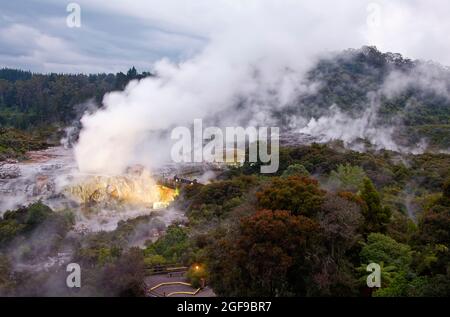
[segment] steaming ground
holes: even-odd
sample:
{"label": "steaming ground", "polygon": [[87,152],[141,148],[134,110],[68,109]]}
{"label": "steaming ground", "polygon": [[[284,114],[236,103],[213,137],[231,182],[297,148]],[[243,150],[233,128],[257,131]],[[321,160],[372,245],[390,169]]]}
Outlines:
{"label": "steaming ground", "polygon": [[[79,184],[86,175],[79,172],[73,149],[60,146],[28,153],[29,160],[23,162],[9,161],[0,164],[0,215],[9,210],[41,200],[55,211],[72,210],[76,212],[76,222],[75,231],[79,232],[100,231],[110,231],[115,230],[119,221],[130,219],[152,214],[156,211],[149,206],[136,204],[130,205],[109,204],[93,206],[85,206],[71,196],[68,188]],[[371,139],[375,148],[382,148],[396,151],[418,153],[422,152],[426,147],[407,148],[398,146],[390,137],[392,131],[388,128],[379,128],[372,124],[374,119],[370,109],[366,111],[362,117],[351,122],[351,118],[336,109],[332,109],[335,113],[330,117],[325,116],[318,119],[311,119],[304,128],[287,130],[280,135],[280,144],[286,146],[295,146],[314,142],[325,143],[335,140],[341,140],[349,148],[359,151],[365,151],[367,144],[364,140],[371,135]],[[198,164],[178,166],[167,162],[164,164],[160,163],[158,168],[153,170],[156,177],[163,177],[170,178],[182,172],[198,179],[199,183],[208,183],[216,177],[216,173],[211,166]],[[180,211],[169,208],[155,216],[167,225],[176,220],[182,219],[184,214]],[[103,174],[89,174],[88,176],[100,176]]]}
{"label": "steaming ground", "polygon": [[0,193],[1,197],[0,204],[0,213],[8,209],[14,209],[21,205],[28,204],[41,199],[52,208],[60,209],[68,206],[61,196],[61,185],[64,179],[70,176],[76,168],[76,165],[70,150],[60,147],[56,147],[40,151],[32,152],[28,153],[29,160],[22,162],[9,161],[2,165],[0,169],[4,172],[0,180]]}
{"label": "steaming ground", "polygon": [[[73,150],[62,147],[55,147],[44,150],[28,153],[29,160],[22,162],[9,161],[0,165],[0,215],[7,211],[41,200],[55,211],[61,211],[68,209],[75,211],[76,215],[76,222],[75,231],[81,232],[90,231],[110,231],[115,229],[119,221],[125,220],[152,214],[156,211],[146,206],[115,206],[84,208],[67,194],[67,187],[78,183],[83,176],[78,171],[73,154]],[[177,219],[182,218],[182,213],[172,209],[168,209],[154,216],[167,225]]]}
{"label": "steaming ground", "polygon": [[[12,241],[6,252],[15,272],[31,273],[52,272],[64,272],[67,264],[71,262],[77,250],[76,241],[82,241],[82,238],[100,231],[112,231],[117,229],[119,222],[134,219],[134,225],[127,241],[127,247],[145,247],[145,243],[149,241],[156,241],[165,231],[168,225],[174,222],[183,222],[184,214],[179,210],[170,207],[158,209],[154,209],[147,206],[122,206],[113,204],[109,206],[85,206],[76,202],[67,192],[68,187],[78,183],[84,176],[79,173],[73,155],[73,150],[62,147],[54,147],[41,151],[29,152],[27,162],[9,161],[0,165],[0,216],[7,210],[11,210],[40,200],[57,212],[72,211],[75,215],[75,225],[61,243],[57,250],[53,249],[51,244],[42,241],[53,241],[57,229],[51,226],[40,225],[30,236],[23,240]],[[52,294],[60,294],[64,289],[59,289],[65,285],[52,284],[52,278],[57,278],[52,275],[42,286],[42,291]],[[24,251],[24,246],[33,246],[37,254],[31,258]]]}
{"label": "steaming ground", "polygon": [[[347,80],[349,86],[362,95],[348,104],[334,104],[332,99],[323,99],[327,92],[321,93],[320,87],[331,87],[337,83],[327,83],[327,67],[324,78],[312,79],[307,76],[313,56],[304,56],[298,61],[292,56],[283,60],[285,46],[294,38],[264,54],[251,49],[242,56],[228,50],[229,38],[220,36],[195,57],[179,64],[163,60],[155,64],[157,76],[131,82],[125,90],[105,94],[102,107],[85,104],[80,111],[81,131],[70,129],[64,142],[74,144],[73,150],[60,147],[31,153],[29,161],[0,163],[0,213],[41,199],[55,211],[67,209],[76,211],[78,231],[114,230],[119,221],[150,214],[152,210],[146,206],[117,206],[111,205],[86,208],[67,195],[67,188],[80,182],[84,176],[124,175],[129,167],[139,166],[160,176],[172,177],[180,167],[169,163],[171,148],[170,132],[177,126],[191,127],[194,119],[203,118],[204,127],[267,126],[280,127],[280,140],[282,145],[295,145],[340,140],[348,148],[358,151],[385,149],[402,153],[418,154],[429,150],[426,138],[414,140],[412,145],[407,143],[395,134],[404,127],[402,116],[409,111],[420,114],[423,108],[414,111],[414,99],[430,94],[445,107],[450,99],[450,74],[444,67],[409,61],[396,54],[388,53],[384,54],[371,47],[348,51],[326,58],[325,63],[336,64],[360,59],[365,60],[365,73],[377,78],[382,73],[383,79],[369,86],[364,85],[367,75],[362,82]],[[384,117],[380,115],[383,98],[395,102],[395,98],[412,89],[421,93],[406,100],[403,110]],[[192,168],[200,182],[208,182],[216,176],[205,166]],[[385,63],[385,71],[379,73],[370,63],[381,58]],[[164,220],[169,222],[183,215],[171,209]],[[253,63],[255,55],[260,57],[260,63]],[[400,70],[406,65],[411,68],[407,72]],[[337,85],[342,91],[349,88]],[[438,151],[449,152],[445,147]]]}
{"label": "steaming ground", "polygon": [[[13,210],[17,208],[40,200],[55,211],[71,210],[75,212],[76,220],[75,232],[110,231],[115,230],[119,221],[136,218],[142,216],[154,214],[156,218],[166,225],[183,218],[183,212],[169,207],[158,211],[147,205],[134,204],[130,205],[108,204],[92,206],[83,205],[73,197],[68,189],[72,186],[77,186],[86,175],[79,172],[74,156],[73,149],[60,146],[40,151],[28,152],[29,159],[23,162],[9,161],[0,164],[0,215],[9,210]],[[186,164],[182,167],[167,163],[154,170],[155,177],[163,177],[170,178],[181,172],[189,174],[191,178],[196,177],[200,183],[207,183],[216,177],[217,170],[208,165]],[[286,135],[282,142],[286,144],[305,144],[315,140],[314,138],[295,133]],[[103,176],[100,174],[93,174],[87,176]]]}
{"label": "steaming ground", "polygon": [[[213,40],[203,51],[193,58],[178,64],[164,60],[155,64],[156,76],[132,82],[124,90],[105,94],[102,106],[95,112],[85,114],[81,119],[82,128],[74,148],[77,165],[82,172],[121,174],[129,165],[139,164],[151,169],[158,166],[170,157],[170,131],[176,127],[191,127],[195,119],[202,119],[205,127],[278,127],[282,130],[311,136],[321,143],[340,139],[349,148],[360,151],[366,150],[359,141],[367,139],[375,150],[385,149],[400,152],[420,154],[427,150],[428,144],[425,138],[411,143],[403,142],[396,136],[405,126],[404,117],[410,110],[414,97],[405,101],[403,112],[392,113],[388,118],[382,116],[382,99],[395,104],[395,98],[412,89],[447,100],[450,96],[449,73],[442,67],[433,68],[423,63],[408,62],[391,53],[382,54],[372,47],[346,51],[340,55],[300,54],[297,59],[289,54],[289,43],[299,43],[298,39],[289,37],[286,42],[263,52],[248,48],[237,56],[228,50],[234,43],[226,36]],[[343,63],[365,59],[364,70],[374,78],[382,77],[379,83],[366,86],[366,78],[359,80],[345,79],[347,87],[327,80],[327,73],[310,79],[317,58],[327,63]],[[342,97],[342,92],[353,86],[361,96],[337,105],[332,98],[326,100],[327,87],[332,88],[337,85],[336,97]],[[385,63],[383,70],[371,66],[374,54]],[[401,72],[402,63],[407,63],[410,70]]]}

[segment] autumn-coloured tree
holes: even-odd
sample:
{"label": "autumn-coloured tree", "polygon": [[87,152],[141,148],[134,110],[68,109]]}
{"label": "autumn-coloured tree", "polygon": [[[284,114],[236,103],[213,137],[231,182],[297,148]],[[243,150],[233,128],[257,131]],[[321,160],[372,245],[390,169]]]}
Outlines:
{"label": "autumn-coloured tree", "polygon": [[215,289],[220,295],[269,296],[277,296],[293,294],[298,295],[305,295],[311,282],[312,264],[312,256],[319,229],[317,222],[300,215],[293,215],[288,211],[279,211],[261,210],[251,216],[243,218],[237,231],[233,236],[221,239],[211,250],[209,266],[212,272],[211,277],[211,282]]}

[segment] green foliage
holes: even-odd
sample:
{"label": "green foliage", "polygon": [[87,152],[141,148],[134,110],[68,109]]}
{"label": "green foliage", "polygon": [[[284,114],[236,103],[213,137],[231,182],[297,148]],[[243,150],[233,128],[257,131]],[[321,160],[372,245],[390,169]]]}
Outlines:
{"label": "green foliage", "polygon": [[366,175],[364,171],[361,167],[357,166],[353,166],[349,164],[341,164],[337,166],[337,170],[332,171],[330,174],[330,182],[335,186],[343,190],[348,191],[357,191],[363,184],[364,179]]}
{"label": "green foliage", "polygon": [[437,244],[443,244],[450,248],[450,234],[449,230],[450,226],[450,181],[446,180],[442,187],[442,194],[439,198],[432,202],[428,208],[423,214],[419,222],[419,237],[423,242]]}
{"label": "green foliage", "polygon": [[362,263],[367,264],[372,262],[377,263],[383,263],[388,266],[394,266],[400,270],[404,270],[408,268],[412,260],[412,252],[410,246],[400,243],[385,235],[378,233],[372,233],[367,237],[367,241],[362,249],[360,255]]}
{"label": "green foliage", "polygon": [[[410,285],[412,277],[410,273],[413,254],[411,247],[405,244],[399,243],[393,239],[385,235],[378,233],[372,233],[367,237],[367,242],[361,250],[360,255],[362,265],[360,271],[364,270],[366,265],[373,262],[381,265],[381,288],[375,291],[374,296],[407,296],[410,291]],[[368,272],[362,274],[363,286]]]}
{"label": "green foliage", "polygon": [[149,261],[155,260],[154,256],[158,255],[165,259],[165,262],[174,263],[184,263],[189,256],[190,246],[190,242],[188,239],[188,229],[181,226],[176,225],[172,225],[167,228],[166,233],[160,238],[155,242],[151,244],[145,249],[144,253],[146,258],[149,257],[153,260],[146,260]]}
{"label": "green foliage", "polygon": [[161,255],[157,254],[153,255],[151,254],[147,254],[144,259],[144,264],[149,267],[151,267],[157,265],[162,265],[166,263],[168,261]]}
{"label": "green foliage", "polygon": [[198,195],[194,201],[194,203],[210,204],[214,204],[221,205],[226,201],[235,197],[241,196],[243,192],[240,185],[234,182],[230,181],[223,181],[219,182],[214,182],[203,187]]}
{"label": "green foliage", "polygon": [[450,277],[448,273],[446,274],[439,274],[432,276],[419,276],[415,278],[409,283],[407,296],[411,296],[434,297],[446,297],[450,296]]}
{"label": "green foliage", "polygon": [[[444,220],[435,221],[435,225],[443,224],[437,229],[426,230],[432,238],[416,240],[415,235],[425,231],[420,229],[421,221],[417,227],[406,213],[405,197],[413,196],[412,202],[419,216],[423,205],[425,210],[443,211],[445,197],[437,192],[448,176],[449,156],[439,154],[408,155],[410,165],[404,164],[389,152],[377,153],[361,153],[345,150],[335,150],[331,146],[314,144],[310,146],[301,146],[283,149],[283,166],[298,164],[306,166],[321,181],[334,170],[338,172],[340,166],[358,166],[363,173],[369,176],[381,191],[382,197],[369,179],[364,181],[358,194],[340,192],[335,195],[331,193],[323,197],[315,212],[308,214],[320,225],[320,237],[313,245],[315,262],[311,265],[314,275],[308,268],[305,280],[290,280],[291,274],[281,275],[274,293],[293,294],[335,295],[339,294],[358,295],[359,276],[367,277],[364,263],[369,260],[359,256],[363,247],[358,245],[362,238],[378,232],[387,234],[382,236],[391,240],[378,239],[375,243],[370,237],[362,256],[374,255],[381,261],[383,286],[381,290],[374,292],[373,296],[422,296],[426,294],[446,294],[446,283],[432,291],[431,284],[443,278],[448,261],[447,247],[427,250],[423,243],[447,241],[444,235],[448,226]],[[249,278],[249,267],[239,267],[234,259],[244,254],[235,255],[237,242],[241,229],[234,226],[237,217],[247,217],[254,213],[255,208],[267,208],[261,202],[274,202],[272,208],[284,206],[281,202],[295,206],[308,205],[301,203],[292,203],[298,190],[288,191],[296,185],[288,183],[289,177],[260,177],[255,185],[258,189],[256,202],[252,200],[250,193],[245,190],[233,206],[233,213],[223,213],[223,205],[204,205],[204,211],[209,222],[189,222],[194,237],[196,230],[202,230],[203,243],[197,247],[207,249],[202,255],[208,259],[208,267],[215,292],[224,295],[254,294],[256,287],[252,283],[256,282]],[[263,231],[267,238],[270,251],[263,251],[270,255],[281,243],[268,233]],[[264,270],[276,270],[280,262],[270,264],[269,258]],[[230,181],[235,180],[241,173],[228,175]],[[287,190],[288,194],[279,195],[279,191]],[[263,283],[270,284],[269,276]],[[363,269],[360,275],[354,273]]]}
{"label": "green foliage", "polygon": [[443,189],[442,193],[443,199],[443,203],[446,205],[450,205],[450,178],[446,180],[443,185]]}
{"label": "green foliage", "polygon": [[8,68],[4,68],[0,69],[0,80],[4,80],[12,82],[14,82],[18,80],[27,80],[31,79],[32,75],[32,73],[28,71],[17,70]]}
{"label": "green foliage", "polygon": [[397,273],[395,272],[391,272],[389,271],[395,269],[395,267],[389,267],[381,266],[381,275],[382,287],[376,290],[373,295],[375,297],[398,297],[407,296],[409,291],[409,285],[410,281],[406,272],[405,271],[401,271]]}
{"label": "green foliage", "polygon": [[1,220],[0,225],[0,243],[3,244],[10,241],[20,233],[24,231],[25,231],[26,225],[20,223],[14,219],[5,219],[5,218]]}
{"label": "green foliage", "polygon": [[186,276],[188,280],[194,288],[198,288],[202,286],[202,280],[206,281],[208,279],[208,275],[207,271],[204,266],[196,263],[194,263],[189,269],[186,275]]}
{"label": "green foliage", "polygon": [[22,132],[15,129],[5,128],[0,127],[0,161],[10,158],[16,158],[20,159],[25,158],[25,154],[29,151],[42,149],[48,146],[47,142],[45,142],[42,138],[31,135],[25,132]]}
{"label": "green foliage", "polygon": [[369,178],[365,178],[363,182],[363,187],[361,191],[361,197],[364,201],[365,205],[363,209],[363,215],[365,219],[365,232],[386,232],[386,227],[389,222],[391,217],[391,213],[390,209],[381,205],[381,200],[379,194],[375,188],[373,184]]}
{"label": "green foliage", "polygon": [[[378,91],[382,89],[386,79],[392,71],[414,78],[421,75],[417,68],[426,69],[446,87],[450,86],[450,72],[444,66],[432,65],[421,62],[414,62],[401,56],[400,54],[382,53],[374,47],[364,47],[356,50],[348,50],[329,59],[322,59],[309,73],[309,79],[323,84],[316,94],[307,97],[302,100],[304,104],[313,106],[304,107],[300,110],[305,117],[312,116],[319,117],[325,113],[331,104],[335,104],[341,111],[355,115],[365,110],[370,101],[369,91]],[[450,103],[444,92],[440,93],[428,87],[424,87],[413,83],[398,95],[390,97],[381,96],[378,116],[380,121],[396,124],[394,118],[402,117],[405,127],[397,131],[396,139],[400,142],[406,142],[412,145],[418,143],[425,137],[432,147],[448,149],[450,140],[448,131],[450,119],[449,107]]]}
{"label": "green foliage", "polygon": [[294,165],[289,165],[287,169],[282,173],[282,177],[297,176],[306,177],[310,177],[310,174],[304,166],[300,164],[292,164]]}
{"label": "green foliage", "polygon": [[413,156],[411,158],[411,164],[410,168],[413,179],[420,179],[420,185],[425,188],[430,189],[433,191],[441,191],[442,185],[445,180],[450,178],[450,170],[448,167],[450,164],[450,155],[440,154],[435,154],[425,153],[425,154]]}
{"label": "green foliage", "polygon": [[28,206],[27,211],[25,222],[26,225],[33,227],[41,223],[47,219],[53,212],[49,207],[45,205],[40,202],[36,203]]}
{"label": "green foliage", "polygon": [[53,227],[51,231],[58,235],[67,232],[73,223],[73,217],[66,213],[56,214],[50,208],[39,201],[26,207],[22,207],[14,211],[6,211],[0,221],[0,248],[19,236],[25,236],[39,227],[43,228],[43,224]]}
{"label": "green foliage", "polygon": [[[450,124],[427,124],[425,125],[416,125],[408,127],[403,132],[401,137],[406,137],[412,141],[420,142],[425,136],[429,146],[431,146],[431,149],[437,150],[450,147]],[[426,121],[436,122],[441,122],[445,120],[437,118],[432,118],[431,114],[431,118]],[[423,113],[418,116],[417,120],[420,121],[424,119]]]}
{"label": "green foliage", "polygon": [[188,186],[182,189],[182,196],[185,200],[185,205],[188,206],[187,215],[191,223],[199,225],[201,224],[206,225],[211,221],[221,219],[227,216],[230,211],[244,202],[246,193],[257,184],[258,180],[255,176],[240,175],[230,180],[216,181],[206,185]]}
{"label": "green foliage", "polygon": [[[232,168],[232,173],[224,174],[221,179],[207,185],[198,184],[182,188],[182,194],[176,203],[187,215],[185,226],[174,224],[156,241],[148,244],[146,250],[128,249],[142,224],[164,231],[165,225],[147,216],[120,222],[116,230],[109,232],[96,232],[77,237],[68,234],[75,217],[70,211],[55,213],[41,203],[6,212],[0,220],[0,250],[7,255],[0,257],[0,294],[39,295],[47,285],[54,285],[55,281],[65,281],[65,272],[42,272],[31,275],[15,272],[11,261],[33,262],[58,253],[68,244],[75,252],[72,260],[83,266],[83,290],[77,295],[114,296],[141,296],[143,292],[144,268],[160,264],[200,264],[205,271],[198,275],[190,269],[188,279],[197,286],[204,275],[217,294],[229,296],[306,296],[350,296],[361,295],[360,290],[365,284],[367,263],[376,262],[382,266],[382,288],[372,292],[372,296],[448,296],[450,288],[448,266],[450,262],[449,241],[450,213],[449,202],[450,186],[449,177],[450,155],[440,154],[405,155],[401,159],[391,152],[358,153],[329,145],[314,145],[283,148],[281,177],[267,176],[244,176],[244,168]],[[364,173],[371,178],[363,181],[359,193],[326,191],[320,188],[318,181],[325,183],[331,175],[342,184],[352,184],[346,190],[356,191],[356,185]],[[417,220],[417,226],[406,212],[406,197],[410,197]],[[305,166],[318,180],[297,175],[303,171]],[[57,295],[75,295],[63,285]]]}
{"label": "green foliage", "polygon": [[[380,265],[381,285],[383,289],[383,293],[385,291],[388,293],[393,291],[390,288],[398,275],[403,276],[404,272],[402,271],[398,272],[398,268],[392,265],[387,265],[386,266],[384,262],[380,262],[379,265]],[[367,265],[368,264],[364,263],[355,270],[359,272],[360,276],[359,282],[361,286],[366,286],[367,284],[368,271],[367,270]],[[376,293],[381,290],[379,289],[375,291],[375,295]],[[395,289],[395,287],[392,288]]]}
{"label": "green foliage", "polygon": [[142,78],[153,75],[146,72],[139,74],[133,66],[127,73],[86,75],[82,74],[34,74],[12,69],[0,69],[0,126],[12,127],[24,130],[29,130],[51,124],[62,125],[69,123],[77,116],[75,106],[93,100],[99,103],[107,92],[119,89],[123,89],[130,80]]}
{"label": "green foliage", "polygon": [[320,211],[321,206],[325,192],[319,188],[318,182],[313,179],[304,177],[292,176],[287,178],[275,178],[270,182],[268,186],[264,187],[261,191],[257,192],[258,205],[262,208],[273,210],[287,210],[291,211],[295,214],[300,214],[309,216],[314,215]]}
{"label": "green foliage", "polygon": [[420,237],[423,242],[443,244],[446,245],[450,245],[450,234],[448,228],[450,228],[450,207],[445,206],[437,204],[425,212],[424,213],[419,222],[419,231]]}
{"label": "green foliage", "polygon": [[437,274],[446,272],[449,258],[449,250],[448,246],[441,244],[426,244],[426,245],[419,247],[416,252],[413,261],[414,266],[417,273],[422,275],[425,274]]}

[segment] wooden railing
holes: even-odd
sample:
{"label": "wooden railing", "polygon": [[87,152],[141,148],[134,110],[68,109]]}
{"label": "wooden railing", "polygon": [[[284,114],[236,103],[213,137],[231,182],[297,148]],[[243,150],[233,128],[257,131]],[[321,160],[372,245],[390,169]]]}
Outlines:
{"label": "wooden railing", "polygon": [[147,275],[163,274],[172,273],[180,273],[188,271],[188,267],[183,265],[184,264],[166,264],[164,265],[158,265],[150,266],[146,267],[146,271]]}

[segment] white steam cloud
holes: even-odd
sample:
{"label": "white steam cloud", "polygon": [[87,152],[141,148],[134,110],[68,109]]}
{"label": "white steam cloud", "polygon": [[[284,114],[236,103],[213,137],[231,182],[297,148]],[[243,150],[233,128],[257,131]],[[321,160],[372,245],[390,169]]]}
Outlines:
{"label": "white steam cloud", "polygon": [[[411,14],[417,6],[408,7],[408,2],[400,1],[395,6],[383,0],[379,2],[381,8],[385,8],[378,27],[382,29],[388,27],[392,28],[384,38],[373,28],[378,26],[367,22],[371,12],[366,1],[349,1],[337,3],[330,1],[267,1],[214,1],[214,7],[218,6],[221,10],[212,9],[212,1],[197,1],[197,10],[187,10],[183,18],[174,13],[179,9],[172,0],[155,7],[156,12],[150,13],[150,18],[167,27],[176,29],[185,26],[187,30],[208,39],[205,48],[195,56],[180,63],[175,63],[165,59],[155,63],[154,70],[158,76],[130,83],[124,91],[107,94],[104,98],[102,110],[83,116],[82,121],[83,128],[74,152],[81,172],[108,173],[121,173],[130,164],[141,164],[150,168],[165,159],[167,143],[156,134],[175,126],[189,126],[196,117],[220,119],[218,125],[271,124],[271,111],[289,104],[297,94],[313,91],[314,85],[306,85],[302,77],[321,54],[350,47],[359,47],[366,44],[381,44],[381,49],[387,50],[390,43],[394,43],[393,36],[407,40],[406,33],[410,30],[403,25],[392,24],[402,11],[403,22],[408,22]],[[340,135],[344,139],[356,136],[348,134],[338,112],[333,122],[335,131],[326,131],[327,122],[322,119],[309,122],[306,129],[312,133]],[[371,112],[367,112],[363,117],[353,123],[356,135],[362,137],[381,136],[372,126]],[[140,17],[148,8],[143,2],[124,8],[116,1],[109,1],[105,9],[116,11],[121,8],[131,15]],[[388,136],[382,134],[378,145],[393,149]],[[432,19],[431,14],[422,26],[424,33],[432,27],[428,24]],[[245,107],[236,110],[240,103],[245,103]],[[411,43],[407,52],[415,50]]]}
{"label": "white steam cloud", "polygon": [[377,115],[379,104],[373,98],[370,105],[360,116],[354,118],[344,113],[335,105],[330,107],[330,114],[319,118],[312,118],[305,127],[300,129],[299,132],[311,135],[318,137],[320,141],[325,142],[336,140],[342,140],[348,146],[358,149],[359,145],[355,147],[351,144],[360,139],[368,139],[378,149],[385,149],[398,151],[399,147],[393,140],[392,135],[394,131],[394,126],[380,126]]}

